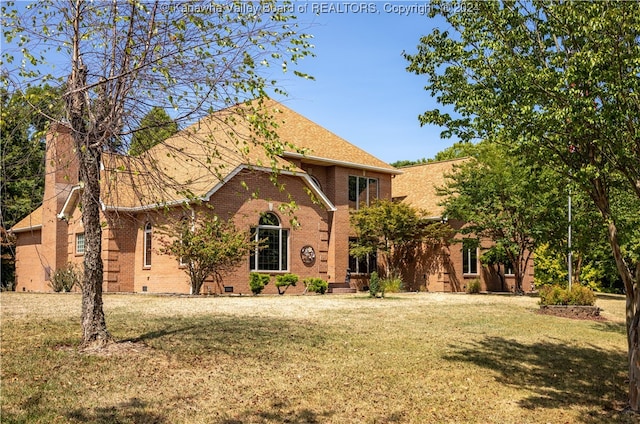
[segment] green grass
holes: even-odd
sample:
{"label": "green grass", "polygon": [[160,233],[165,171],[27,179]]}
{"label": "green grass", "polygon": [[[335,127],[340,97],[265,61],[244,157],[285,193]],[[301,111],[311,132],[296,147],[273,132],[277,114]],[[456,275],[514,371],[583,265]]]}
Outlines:
{"label": "green grass", "polygon": [[134,295],[106,295],[104,301],[109,329],[120,342],[119,348],[104,356],[78,353],[80,297],[75,294],[46,294],[1,293],[1,423],[9,423],[397,423],[633,423],[636,417],[620,412],[626,401],[626,339],[624,333],[624,298],[617,297],[600,298],[597,302],[608,322],[581,321],[537,314],[537,299],[527,297],[429,294],[395,294],[386,299],[369,299],[366,295],[350,296],[169,297]]}

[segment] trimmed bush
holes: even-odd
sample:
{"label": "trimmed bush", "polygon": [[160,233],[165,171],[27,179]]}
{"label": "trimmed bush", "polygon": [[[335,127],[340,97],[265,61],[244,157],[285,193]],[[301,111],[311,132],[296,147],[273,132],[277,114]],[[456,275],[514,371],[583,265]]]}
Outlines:
{"label": "trimmed bush", "polygon": [[63,268],[58,269],[52,274],[49,286],[56,292],[70,292],[74,286],[81,286],[82,278],[82,272],[77,265],[70,263]]}
{"label": "trimmed bush", "polygon": [[308,292],[318,293],[325,294],[328,288],[328,282],[320,278],[314,277],[310,277],[302,281],[305,285]]}
{"label": "trimmed bush", "polygon": [[593,306],[596,301],[596,296],[594,292],[591,288],[579,285],[572,285],[571,295],[570,296],[572,305],[580,305]]}
{"label": "trimmed bush", "polygon": [[[276,280],[275,284],[278,290],[278,293],[281,295],[285,293],[289,286],[296,286],[299,279],[299,276],[295,274],[285,274],[276,276]],[[281,291],[282,286],[285,288]]]}
{"label": "trimmed bush", "polygon": [[370,274],[369,291],[370,297],[384,297],[384,288],[377,272],[375,271]]}
{"label": "trimmed bush", "polygon": [[564,305],[587,306],[593,306],[596,300],[596,296],[592,290],[586,287],[578,285],[573,285],[571,290],[565,289],[558,285],[551,286],[545,286],[540,289],[540,305]]}
{"label": "trimmed bush", "polygon": [[479,278],[476,278],[468,282],[466,292],[469,294],[476,294],[480,293],[481,284]]}
{"label": "trimmed bush", "polygon": [[266,285],[269,283],[270,279],[269,275],[252,272],[250,274],[250,278],[249,285],[251,290],[254,295],[257,295],[261,293]]}

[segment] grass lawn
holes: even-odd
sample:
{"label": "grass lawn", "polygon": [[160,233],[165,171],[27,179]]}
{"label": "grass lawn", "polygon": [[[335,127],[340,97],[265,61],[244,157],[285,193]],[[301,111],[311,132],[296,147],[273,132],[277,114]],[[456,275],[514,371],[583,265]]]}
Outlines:
{"label": "grass lawn", "polygon": [[397,294],[382,300],[361,295],[225,297],[183,297],[140,295],[105,295],[104,302],[109,330],[121,343],[106,354],[79,353],[76,347],[80,339],[80,296],[76,294],[44,294],[4,293],[0,294],[1,319],[1,423],[17,423],[461,423],[634,423],[638,417],[621,412],[626,400],[626,340],[624,332],[624,298],[609,295],[597,301],[608,321],[582,321],[537,314],[537,298],[493,295]]}

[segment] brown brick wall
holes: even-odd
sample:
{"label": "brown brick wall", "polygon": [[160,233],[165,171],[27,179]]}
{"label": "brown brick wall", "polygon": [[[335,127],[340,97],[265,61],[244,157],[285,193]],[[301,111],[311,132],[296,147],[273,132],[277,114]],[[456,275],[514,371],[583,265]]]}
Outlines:
{"label": "brown brick wall", "polygon": [[[453,239],[459,242],[452,242],[445,246],[423,246],[415,252],[416,260],[406,264],[403,270],[403,278],[407,290],[416,291],[449,292],[464,292],[472,280],[479,278],[481,285],[481,291],[491,291],[495,292],[508,291],[513,292],[515,287],[515,276],[506,276],[504,288],[495,268],[483,265],[480,260],[480,256],[492,245],[491,241],[485,238],[481,239],[478,255],[478,274],[463,274],[462,238],[474,236],[470,234],[464,236],[458,233]],[[533,260],[530,259],[523,281],[523,291],[530,292],[533,288]],[[451,221],[448,223],[455,229],[459,231],[462,227],[462,223]]]}
{"label": "brown brick wall", "polygon": [[43,261],[41,250],[41,230],[35,230],[33,231],[17,233],[16,250],[16,268],[18,271],[16,274],[16,291],[34,291],[39,292],[51,290],[45,280],[45,271],[46,265]]}
{"label": "brown brick wall", "polygon": [[[273,211],[280,219],[282,227],[289,230],[289,272],[299,275],[300,280],[309,277],[326,278],[326,263],[324,256],[327,251],[327,242],[328,212],[320,205],[312,203],[304,189],[306,186],[300,177],[281,175],[278,180],[287,189],[282,193],[268,178],[268,173],[243,171],[226,184],[212,196],[210,203],[214,213],[224,219],[233,218],[237,227],[248,231],[253,226],[257,226],[261,213]],[[135,254],[135,278],[134,291],[141,292],[146,285],[146,292],[166,292],[189,293],[189,282],[187,274],[180,268],[177,259],[161,252],[162,239],[168,240],[167,236],[161,234],[160,227],[180,218],[182,212],[177,210],[168,216],[153,213],[141,214],[138,218],[137,243],[140,247]],[[203,288],[204,293],[219,293],[224,291],[224,286],[233,286],[233,293],[251,294],[248,284],[249,274],[249,260],[248,256],[235,271],[225,276],[220,284],[210,281],[206,282]],[[146,222],[152,222],[154,226],[152,265],[150,269],[143,267],[143,229]],[[300,249],[309,244],[316,250],[317,261],[311,266],[304,265],[300,257]],[[289,202],[289,195],[297,201],[297,209],[291,214],[281,210],[281,206]],[[304,287],[301,281],[297,287],[292,287],[287,291],[293,293],[304,291]],[[273,283],[267,286],[264,293],[278,293]],[[300,224],[295,229],[291,223],[292,218]],[[242,182],[249,188],[244,188]]]}

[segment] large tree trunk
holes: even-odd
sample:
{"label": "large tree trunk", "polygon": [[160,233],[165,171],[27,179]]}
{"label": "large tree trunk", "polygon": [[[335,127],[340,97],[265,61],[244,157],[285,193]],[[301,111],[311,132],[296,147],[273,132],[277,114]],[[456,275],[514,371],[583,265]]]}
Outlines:
{"label": "large tree trunk", "polygon": [[607,233],[618,272],[623,281],[626,295],[626,324],[628,344],[629,377],[629,407],[635,411],[640,411],[640,335],[639,331],[640,315],[639,294],[632,275],[622,253],[619,242],[616,224],[611,212],[605,182],[597,178],[593,183],[594,190],[590,193],[607,225]]}
{"label": "large tree trunk", "polygon": [[65,96],[67,114],[71,125],[74,144],[79,161],[80,181],[84,186],[82,192],[82,220],[85,234],[84,279],[82,287],[82,312],[81,323],[83,332],[82,347],[99,347],[112,339],[107,331],[102,301],[103,265],[101,254],[102,227],[100,221],[100,170],[102,147],[95,125],[89,125],[87,117],[91,115],[90,101],[87,92],[87,69],[82,62],[79,44],[82,1],[76,0],[73,9],[74,16],[73,25],[74,30],[72,68],[67,84],[67,92]]}
{"label": "large tree trunk", "polygon": [[110,341],[111,337],[107,331],[102,301],[103,265],[101,254],[102,227],[100,220],[100,167],[101,155],[100,148],[90,148],[90,140],[86,140],[89,142],[80,147],[80,167],[81,179],[85,184],[82,197],[82,218],[85,234],[84,277],[82,305],[82,314],[83,346],[102,345]]}
{"label": "large tree trunk", "polygon": [[617,235],[617,229],[614,222],[610,221],[608,225],[608,235],[616,265],[624,283],[626,295],[626,325],[628,342],[629,362],[629,407],[635,411],[640,410],[640,336],[639,330],[640,318],[640,309],[638,291],[631,274],[630,270],[625,261],[620,248]]}

